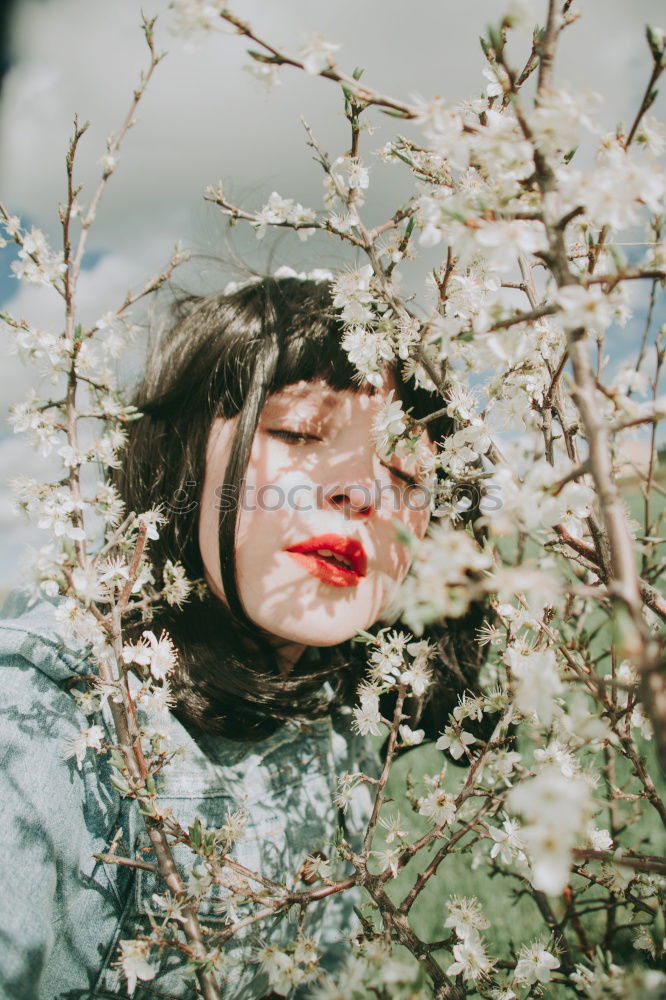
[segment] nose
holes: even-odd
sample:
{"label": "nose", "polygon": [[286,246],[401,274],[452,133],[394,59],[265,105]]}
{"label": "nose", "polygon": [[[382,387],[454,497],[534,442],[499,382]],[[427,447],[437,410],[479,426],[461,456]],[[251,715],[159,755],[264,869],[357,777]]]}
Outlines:
{"label": "nose", "polygon": [[371,515],[376,508],[376,500],[373,489],[370,485],[351,484],[344,486],[339,486],[325,495],[325,505],[341,511],[347,516],[357,516],[361,518],[366,518]]}

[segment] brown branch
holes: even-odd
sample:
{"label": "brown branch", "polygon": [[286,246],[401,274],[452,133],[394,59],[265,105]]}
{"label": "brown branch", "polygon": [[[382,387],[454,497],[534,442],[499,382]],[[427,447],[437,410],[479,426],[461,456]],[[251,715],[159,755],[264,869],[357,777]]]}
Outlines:
{"label": "brown branch", "polygon": [[153,874],[159,874],[159,868],[151,863],[135,859],[127,858],[113,854],[98,853],[93,855],[94,858],[104,863],[119,865],[147,871]]}
{"label": "brown branch", "polygon": [[656,83],[664,69],[663,61],[655,59],[653,63],[653,69],[644,93],[642,101],[624,144],[625,151],[630,146],[635,136],[640,124],[642,117],[654,102],[654,96],[653,89]]}
{"label": "brown branch", "polygon": [[[416,110],[411,106],[359,84],[356,79],[341,72],[332,65],[316,74],[322,77],[344,85],[358,101],[397,112],[405,119],[412,119],[418,116]],[[246,37],[263,48],[271,57],[260,57],[258,61],[289,66],[304,71],[304,63],[296,57],[281,51],[257,35],[249,24],[233,14],[227,9],[220,11],[220,18],[235,27],[238,33]],[[258,58],[250,51],[249,54],[254,58]]]}
{"label": "brown branch", "polygon": [[[569,534],[560,523],[553,527],[564,543],[593,564],[594,568],[602,582],[608,584],[608,578],[603,569],[599,555],[594,547]],[[654,611],[662,620],[666,622],[666,600],[660,592],[647,581],[640,577],[639,582],[640,595],[644,603]]]}
{"label": "brown branch", "polygon": [[382,771],[377,782],[375,796],[371,815],[364,838],[363,850],[366,857],[370,850],[380,810],[384,800],[385,788],[392,762],[395,755],[398,735],[398,727],[403,717],[402,710],[407,690],[405,685],[400,685],[398,692]]}
{"label": "brown branch", "polygon": [[572,852],[574,858],[579,861],[597,860],[611,863],[626,867],[638,872],[653,872],[660,875],[666,875],[666,858],[654,856],[637,856],[625,855],[621,857],[610,851],[604,851],[574,848]]}
{"label": "brown branch", "polygon": [[555,0],[549,0],[546,28],[542,37],[537,46],[537,50],[539,58],[539,68],[537,86],[537,99],[551,89],[553,68],[556,44],[559,32],[557,4]]}

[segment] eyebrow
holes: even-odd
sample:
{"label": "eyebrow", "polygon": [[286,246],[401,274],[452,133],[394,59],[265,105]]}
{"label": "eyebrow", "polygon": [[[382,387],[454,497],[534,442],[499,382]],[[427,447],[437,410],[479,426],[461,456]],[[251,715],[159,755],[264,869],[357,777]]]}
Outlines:
{"label": "eyebrow", "polygon": [[294,386],[288,386],[268,396],[265,404],[295,401],[305,399],[311,396],[316,392],[321,395],[322,403],[328,407],[339,405],[340,399],[339,393],[333,389],[327,390],[322,390],[318,387],[307,387],[298,388]]}

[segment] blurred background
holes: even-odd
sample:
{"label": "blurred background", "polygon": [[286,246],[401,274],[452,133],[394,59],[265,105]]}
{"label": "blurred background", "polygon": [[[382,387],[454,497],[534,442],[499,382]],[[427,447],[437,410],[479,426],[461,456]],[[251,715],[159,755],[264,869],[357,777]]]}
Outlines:
{"label": "blurred background", "polygon": [[[338,265],[347,258],[336,243],[314,239],[302,244],[292,233],[260,243],[241,225],[229,234],[219,210],[203,201],[204,187],[222,180],[230,199],[248,209],[261,207],[273,190],[317,209],[322,202],[322,174],[305,143],[301,115],[332,157],[347,150],[349,138],[339,89],[325,80],[283,68],[279,85],[269,89],[251,74],[243,40],[226,27],[188,41],[169,31],[172,16],[166,0],[149,0],[142,6],[147,16],[157,15],[156,46],[169,53],[158,68],[123,147],[91,234],[78,298],[81,319],[88,324],[120,304],[129,286],[135,288],[166,265],[177,240],[196,255],[176,280],[187,288],[219,289],[233,276],[234,257],[261,271],[288,264],[298,269]],[[65,199],[65,154],[75,114],[91,125],[82,142],[76,168],[84,203],[99,176],[106,136],[120,127],[147,56],[137,0],[7,0],[0,7],[2,89],[0,93],[0,200],[25,226],[38,225],[59,246],[58,204]],[[261,36],[292,52],[317,35],[340,45],[336,61],[347,71],[362,65],[368,84],[400,98],[442,96],[449,102],[480,95],[487,84],[478,37],[505,9],[497,0],[466,0],[465,4],[430,0],[282,0],[244,0],[236,8]],[[633,118],[650,72],[644,25],[663,26],[663,0],[579,0],[580,21],[564,33],[556,69],[558,80],[576,91],[595,90],[606,99],[599,116],[608,130]],[[27,545],[43,545],[46,535],[14,514],[6,479],[21,472],[46,479],[57,471],[56,463],[33,452],[6,422],[7,407],[21,401],[31,386],[41,389],[39,375],[10,354],[8,337],[0,339],[0,537],[0,592],[21,579],[21,558]],[[399,166],[386,166],[370,153],[397,132],[416,134],[407,124],[373,111],[367,118],[377,130],[363,137],[361,149],[372,175],[365,216],[371,224],[390,216],[409,189],[408,177]],[[18,285],[9,270],[17,247],[0,249],[0,308],[41,328],[61,329],[62,302],[52,290]],[[619,333],[615,351],[619,357],[637,344],[644,305],[637,303],[635,321]],[[145,342],[140,336],[119,372],[129,382],[140,368]],[[529,34],[514,42],[515,63],[524,61],[530,46]],[[419,295],[426,271],[422,264],[405,275]],[[536,18],[543,24],[546,0],[534,0]],[[663,114],[663,94],[653,114]]]}

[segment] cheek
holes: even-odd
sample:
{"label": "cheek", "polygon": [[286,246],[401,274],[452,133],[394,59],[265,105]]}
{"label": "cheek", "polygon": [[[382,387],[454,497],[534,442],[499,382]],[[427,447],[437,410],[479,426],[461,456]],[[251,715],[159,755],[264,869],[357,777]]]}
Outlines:
{"label": "cheek", "polygon": [[430,497],[419,490],[415,490],[407,497],[401,513],[401,519],[406,526],[419,540],[423,539],[429,523],[431,514],[430,509]]}

